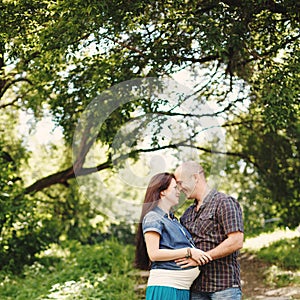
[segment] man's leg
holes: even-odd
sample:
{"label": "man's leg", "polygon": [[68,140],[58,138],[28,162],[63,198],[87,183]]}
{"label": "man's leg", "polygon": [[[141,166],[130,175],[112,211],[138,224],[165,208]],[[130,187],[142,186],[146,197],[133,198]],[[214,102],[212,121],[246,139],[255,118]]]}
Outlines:
{"label": "man's leg", "polygon": [[211,298],[209,296],[210,293],[200,292],[191,292],[190,295],[190,300],[210,300]]}
{"label": "man's leg", "polygon": [[229,288],[224,290],[212,293],[210,299],[215,300],[241,300],[242,298],[242,293],[240,289],[241,288]]}

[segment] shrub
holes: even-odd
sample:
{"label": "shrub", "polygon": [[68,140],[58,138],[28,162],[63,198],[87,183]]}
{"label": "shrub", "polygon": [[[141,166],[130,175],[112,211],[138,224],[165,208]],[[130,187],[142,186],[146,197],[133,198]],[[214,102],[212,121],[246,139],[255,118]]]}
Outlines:
{"label": "shrub", "polygon": [[128,299],[137,300],[137,295],[135,294],[134,287],[136,283],[136,277],[132,262],[133,261],[134,249],[132,245],[124,245],[113,239],[102,242],[103,243],[96,245],[82,245],[76,241],[66,241],[62,248],[57,245],[53,245],[52,250],[41,254],[37,261],[30,266],[25,267],[23,274],[19,276],[0,273],[0,298],[4,300],[14,299],[18,300],[25,299],[37,300],[64,299],[78,299],[82,300],[87,299],[107,300]]}

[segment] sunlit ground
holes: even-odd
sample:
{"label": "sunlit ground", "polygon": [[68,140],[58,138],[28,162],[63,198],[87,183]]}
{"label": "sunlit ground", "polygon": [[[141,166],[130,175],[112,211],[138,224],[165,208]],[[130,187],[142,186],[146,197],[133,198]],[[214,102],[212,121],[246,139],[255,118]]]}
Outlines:
{"label": "sunlit ground", "polygon": [[256,237],[246,239],[244,243],[243,248],[249,250],[258,250],[263,247],[268,246],[273,242],[283,239],[298,237],[300,236],[300,226],[295,230],[291,230],[287,229],[283,230],[282,229],[278,229],[271,233],[263,233]]}

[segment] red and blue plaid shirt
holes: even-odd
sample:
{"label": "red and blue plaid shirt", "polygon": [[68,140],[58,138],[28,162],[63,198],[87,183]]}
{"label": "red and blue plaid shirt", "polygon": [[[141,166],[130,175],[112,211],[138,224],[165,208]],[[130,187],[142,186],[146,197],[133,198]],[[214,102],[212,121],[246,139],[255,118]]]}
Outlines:
{"label": "red and blue plaid shirt", "polygon": [[[229,196],[219,192],[213,189],[205,198],[199,210],[196,212],[196,202],[186,210],[180,220],[182,224],[186,227],[193,237],[196,247],[204,251],[214,248],[227,238],[227,234],[239,231],[244,232],[241,208],[237,200]],[[241,287],[240,280],[240,267],[237,259],[239,252],[238,250],[230,255],[212,261],[201,267],[201,272],[199,276],[192,285],[191,290],[197,292],[214,292],[226,289],[232,287]]]}

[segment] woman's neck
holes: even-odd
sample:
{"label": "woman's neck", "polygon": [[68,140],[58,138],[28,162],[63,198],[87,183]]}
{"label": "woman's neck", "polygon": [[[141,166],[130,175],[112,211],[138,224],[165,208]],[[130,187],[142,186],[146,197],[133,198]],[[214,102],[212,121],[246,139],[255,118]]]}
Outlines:
{"label": "woman's neck", "polygon": [[163,211],[169,215],[171,207],[168,205],[167,205],[160,200],[159,199],[158,206],[159,208],[163,210]]}

